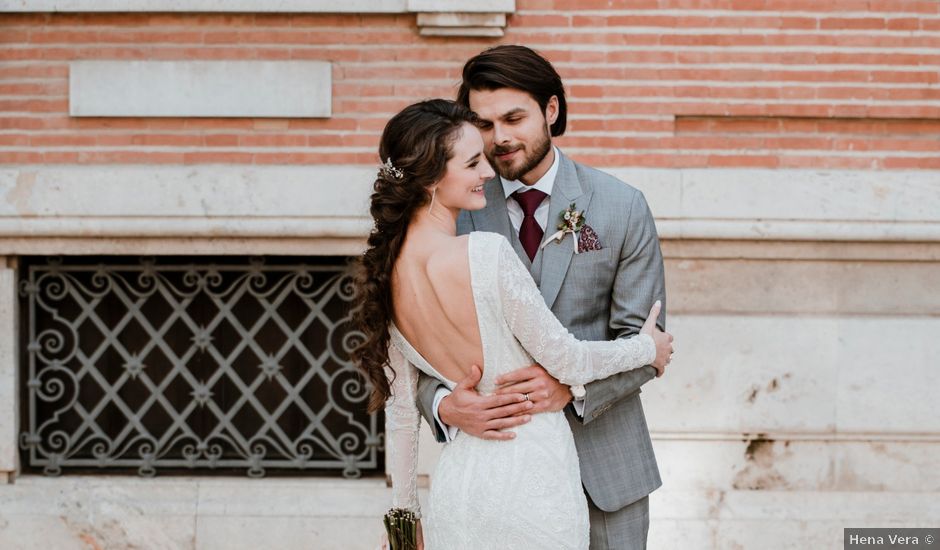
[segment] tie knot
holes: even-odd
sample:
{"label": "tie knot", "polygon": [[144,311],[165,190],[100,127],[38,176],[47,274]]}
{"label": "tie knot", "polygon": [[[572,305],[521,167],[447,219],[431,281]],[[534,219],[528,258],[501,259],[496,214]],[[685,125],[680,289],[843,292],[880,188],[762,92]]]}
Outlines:
{"label": "tie knot", "polygon": [[530,189],[526,191],[517,191],[511,194],[512,196],[521,207],[525,216],[532,216],[547,195],[547,194],[537,189]]}

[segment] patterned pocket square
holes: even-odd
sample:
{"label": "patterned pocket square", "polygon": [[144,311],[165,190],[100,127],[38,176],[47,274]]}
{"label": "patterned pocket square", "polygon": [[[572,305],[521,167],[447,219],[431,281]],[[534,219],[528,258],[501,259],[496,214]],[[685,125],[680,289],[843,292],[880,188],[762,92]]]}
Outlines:
{"label": "patterned pocket square", "polygon": [[581,227],[578,243],[578,249],[579,253],[589,252],[590,251],[601,250],[603,247],[595,231],[588,225],[586,224]]}

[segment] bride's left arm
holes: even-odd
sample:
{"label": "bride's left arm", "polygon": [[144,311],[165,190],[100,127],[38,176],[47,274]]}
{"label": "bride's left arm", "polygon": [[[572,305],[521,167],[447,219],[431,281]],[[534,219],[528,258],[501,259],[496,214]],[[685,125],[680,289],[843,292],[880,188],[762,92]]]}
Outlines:
{"label": "bride's left arm", "polygon": [[578,385],[605,378],[615,373],[639,368],[652,362],[656,357],[656,346],[651,335],[642,334],[630,339],[619,339],[611,341],[581,341],[574,337],[558,320],[547,306],[533,280],[506,239],[500,238],[497,263],[498,297],[503,316],[513,334],[526,350],[546,371],[563,384]]}
{"label": "bride's left arm", "polygon": [[416,404],[418,371],[394,345],[390,344],[388,348],[389,364],[385,370],[390,381],[392,394],[385,406],[385,430],[386,470],[392,481],[392,507],[410,510],[420,517],[420,508],[417,496],[416,475],[418,440],[420,417]]}

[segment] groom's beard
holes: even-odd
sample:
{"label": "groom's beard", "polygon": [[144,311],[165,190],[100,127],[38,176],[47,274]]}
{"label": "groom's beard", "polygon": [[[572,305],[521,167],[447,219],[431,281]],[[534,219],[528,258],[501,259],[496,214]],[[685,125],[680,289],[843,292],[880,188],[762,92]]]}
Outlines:
{"label": "groom's beard", "polygon": [[[515,181],[534,169],[545,157],[551,149],[551,138],[547,127],[543,127],[543,133],[539,140],[533,143],[533,147],[531,151],[527,151],[524,146],[494,146],[492,151],[488,156],[491,165],[499,175],[508,181]],[[518,149],[522,149],[525,155],[521,164],[515,167],[511,164],[501,163],[496,157],[496,155],[507,153]]]}

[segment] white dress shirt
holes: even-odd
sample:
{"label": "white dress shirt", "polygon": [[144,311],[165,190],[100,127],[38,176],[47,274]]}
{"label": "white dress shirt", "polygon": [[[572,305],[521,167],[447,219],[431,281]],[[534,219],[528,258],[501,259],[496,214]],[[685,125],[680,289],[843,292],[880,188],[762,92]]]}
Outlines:
{"label": "white dress shirt", "polygon": [[[502,185],[506,199],[506,205],[511,224],[517,237],[525,214],[518,202],[509,197],[515,192],[524,189],[523,193],[532,189],[538,189],[547,195],[533,213],[535,219],[544,232],[547,227],[551,194],[558,171],[560,153],[553,145],[554,160],[550,168],[535,184],[528,186],[518,180],[509,181],[500,176],[500,181]],[[449,426],[441,421],[438,411],[441,400],[452,392],[444,387],[440,387],[436,392],[432,408],[435,421],[444,433],[447,441],[452,441],[460,430],[455,427]],[[574,399],[573,405],[577,414],[583,417],[584,399]]]}
{"label": "white dress shirt", "polygon": [[536,221],[543,231],[547,228],[551,194],[557,173],[559,162],[559,152],[553,148],[555,160],[549,169],[535,184],[528,186],[519,180],[509,181],[500,176],[500,181],[502,185],[506,199],[506,205],[511,224],[517,236],[520,230],[524,215],[521,205],[516,200],[511,198],[512,194],[517,191],[525,192],[534,189],[544,192],[546,196],[533,213]]}

